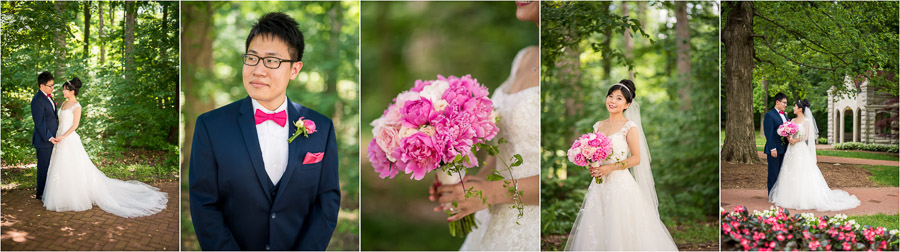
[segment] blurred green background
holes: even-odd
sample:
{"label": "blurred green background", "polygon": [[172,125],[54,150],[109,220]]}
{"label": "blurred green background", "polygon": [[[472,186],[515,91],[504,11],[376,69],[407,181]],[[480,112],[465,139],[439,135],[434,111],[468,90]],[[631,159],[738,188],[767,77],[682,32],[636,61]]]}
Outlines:
{"label": "blurred green background", "polygon": [[[591,180],[587,171],[570,163],[564,154],[576,137],[591,131],[595,121],[606,119],[605,98],[608,88],[622,79],[633,79],[636,86],[636,101],[640,102],[642,122],[652,157],[652,167],[659,199],[660,216],[681,250],[718,250],[718,229],[717,225],[719,180],[717,141],[718,105],[718,37],[719,5],[714,2],[565,2],[549,1],[542,4],[542,250],[562,250]],[[624,34],[626,30],[633,34],[629,44]],[[677,33],[678,25],[686,25],[683,33]],[[679,42],[690,42],[687,46],[679,48]]]}
{"label": "blurred green background", "polygon": [[182,2],[182,51],[184,67],[181,98],[184,103],[182,110],[182,174],[186,177],[182,181],[182,250],[199,250],[190,216],[187,178],[191,143],[196,117],[203,113],[246,97],[246,92],[241,83],[242,64],[240,55],[244,53],[246,36],[257,19],[266,13],[280,11],[296,19],[305,38],[306,47],[303,59],[304,66],[297,78],[289,83],[287,94],[293,101],[317,111],[331,118],[335,125],[340,164],[341,206],[338,224],[327,250],[358,250],[359,238],[359,147],[358,143],[359,65],[359,2],[351,1],[336,2]]}
{"label": "blurred green background", "polygon": [[519,21],[515,16],[516,6],[514,2],[362,2],[362,61],[362,93],[361,138],[363,158],[362,162],[362,224],[363,228],[361,250],[458,250],[464,239],[449,236],[445,214],[431,211],[436,204],[427,200],[428,188],[434,180],[429,177],[420,181],[411,180],[408,175],[400,174],[393,179],[381,180],[364,156],[372,137],[370,122],[380,116],[398,93],[411,88],[417,79],[430,80],[440,74],[445,76],[470,74],[492,91],[508,77],[513,59],[519,50],[539,43],[538,28],[535,23]]}
{"label": "blurred green background", "polygon": [[177,94],[179,65],[178,44],[178,3],[150,1],[134,2],[87,2],[3,1],[0,15],[2,58],[2,91],[0,111],[2,134],[0,144],[2,150],[3,190],[18,189],[34,189],[36,156],[32,143],[33,122],[30,110],[31,99],[38,90],[37,75],[44,71],[52,72],[55,78],[54,100],[61,105],[64,101],[62,84],[76,76],[84,83],[77,97],[83,108],[78,131],[88,154],[96,166],[112,178],[143,181],[153,184],[160,181],[178,181],[178,105]]}

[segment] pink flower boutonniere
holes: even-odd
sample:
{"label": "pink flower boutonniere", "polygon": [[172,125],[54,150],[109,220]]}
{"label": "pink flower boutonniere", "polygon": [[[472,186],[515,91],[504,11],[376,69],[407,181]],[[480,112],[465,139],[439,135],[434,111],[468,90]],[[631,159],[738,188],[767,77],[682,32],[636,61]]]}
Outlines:
{"label": "pink flower boutonniere", "polygon": [[294,139],[302,134],[304,136],[308,138],[308,135],[316,132],[316,127],[315,123],[311,120],[304,120],[304,117],[300,117],[294,124],[297,129],[294,134],[294,135],[289,138],[288,141],[290,144]]}

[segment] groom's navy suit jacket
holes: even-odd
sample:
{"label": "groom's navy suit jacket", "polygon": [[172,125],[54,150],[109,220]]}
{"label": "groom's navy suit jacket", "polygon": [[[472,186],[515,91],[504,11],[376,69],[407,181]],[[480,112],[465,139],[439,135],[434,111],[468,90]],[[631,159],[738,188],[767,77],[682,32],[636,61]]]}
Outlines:
{"label": "groom's navy suit jacket", "polygon": [[33,140],[32,142],[35,148],[52,148],[53,144],[48,140],[55,137],[58,129],[58,119],[54,105],[41,91],[37,91],[31,102],[31,113],[34,121]]}
{"label": "groom's navy suit jacket", "polygon": [[[776,148],[776,152],[780,155],[785,153],[787,146],[785,142],[783,141],[781,136],[777,134],[777,130],[785,121],[782,120],[778,113],[774,108],[765,114],[764,125],[766,141],[764,149],[765,154],[771,156],[771,150]],[[787,116],[784,117],[787,119]]]}
{"label": "groom's navy suit jacket", "polygon": [[[786,151],[787,145],[780,135],[777,134],[777,130],[785,121],[781,119],[776,109],[774,108],[765,114],[764,122],[764,129],[766,141],[763,151],[767,158],[767,191],[771,192],[777,180],[780,173],[781,165]],[[771,152],[772,149],[776,149],[778,156],[776,157],[772,157]],[[788,119],[786,115],[784,119]]]}
{"label": "groom's navy suit jacket", "polygon": [[[289,162],[277,186],[272,183],[265,169],[256,130],[251,99],[248,97],[199,116],[196,122],[189,163],[190,205],[191,215],[198,240],[203,250],[325,250],[336,226],[340,200],[337,145],[332,121],[324,115],[288,100],[288,123],[291,136],[298,129],[292,124],[302,116],[315,122],[317,131],[307,137],[299,136],[289,146]],[[321,162],[303,165],[306,154],[325,152]]]}

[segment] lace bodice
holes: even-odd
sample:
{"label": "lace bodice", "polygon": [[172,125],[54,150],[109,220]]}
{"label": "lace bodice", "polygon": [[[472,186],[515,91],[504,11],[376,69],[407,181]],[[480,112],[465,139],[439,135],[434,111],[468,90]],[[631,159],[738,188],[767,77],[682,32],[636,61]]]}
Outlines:
{"label": "lace bodice", "polygon": [[[516,179],[540,175],[540,87],[536,86],[513,93],[507,93],[515,78],[514,77],[526,49],[521,50],[514,61],[510,76],[502,85],[495,89],[491,98],[500,117],[498,124],[499,130],[497,137],[507,139],[508,143],[500,144],[497,166],[503,176],[508,176],[501,163],[500,159],[510,164],[509,160],[515,154],[519,154],[524,158],[521,166],[511,168]],[[496,204],[489,207],[490,218],[487,225],[480,224],[480,228],[485,228],[483,238],[473,237],[474,241],[468,237],[462,248],[484,251],[494,250],[515,251],[540,251],[540,205],[525,205],[522,218],[518,218],[519,211],[510,207],[510,204]]]}
{"label": "lace bodice", "polygon": [[801,142],[805,141],[808,139],[809,133],[809,119],[805,118],[804,119],[801,123],[794,122],[798,125],[799,129],[792,137],[796,139],[798,138],[802,140]]}
{"label": "lace bodice", "polygon": [[[627,142],[626,137],[628,130],[632,127],[636,126],[636,124],[629,120],[622,127],[619,131],[608,136],[606,136],[610,139],[612,147],[612,151],[611,155],[607,160],[602,162],[602,164],[608,164],[613,163],[627,159],[630,154],[630,149]],[[598,128],[600,122],[599,121],[593,125],[594,132],[597,132]]]}
{"label": "lace bodice", "polygon": [[80,103],[75,103],[75,104],[70,106],[70,107],[65,109],[61,109],[57,111],[58,115],[59,125],[57,135],[61,135],[70,129],[73,125],[74,121],[74,117],[73,110],[78,107],[81,107]]}

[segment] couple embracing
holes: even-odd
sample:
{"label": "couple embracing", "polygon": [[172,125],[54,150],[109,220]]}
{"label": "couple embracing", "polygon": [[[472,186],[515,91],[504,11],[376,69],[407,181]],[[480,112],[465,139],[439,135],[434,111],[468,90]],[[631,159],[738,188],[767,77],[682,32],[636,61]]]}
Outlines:
{"label": "couple embracing", "polygon": [[796,133],[783,137],[777,133],[780,126],[789,122],[788,114],[785,110],[789,105],[787,97],[783,92],[775,95],[775,107],[766,114],[764,120],[764,130],[766,141],[764,151],[767,157],[768,169],[767,187],[770,202],[780,207],[800,210],[835,211],[854,208],[860,205],[860,201],[854,196],[845,191],[836,189],[830,189],[817,165],[815,144],[818,137],[818,131],[810,107],[809,101],[805,99],[794,101],[791,112],[795,117],[789,121],[796,124],[798,129]]}
{"label": "couple embracing", "polygon": [[76,131],[81,121],[82,108],[77,98],[83,82],[76,77],[62,84],[65,101],[60,104],[53,98],[54,78],[52,74],[45,71],[38,75],[39,88],[31,102],[31,110],[34,126],[32,143],[37,153],[37,179],[36,198],[42,200],[45,208],[52,211],[86,211],[96,205],[105,211],[123,217],[137,217],[155,214],[165,209],[168,201],[167,194],[149,185],[136,181],[123,181],[109,178],[94,165],[84,148],[80,137]]}

